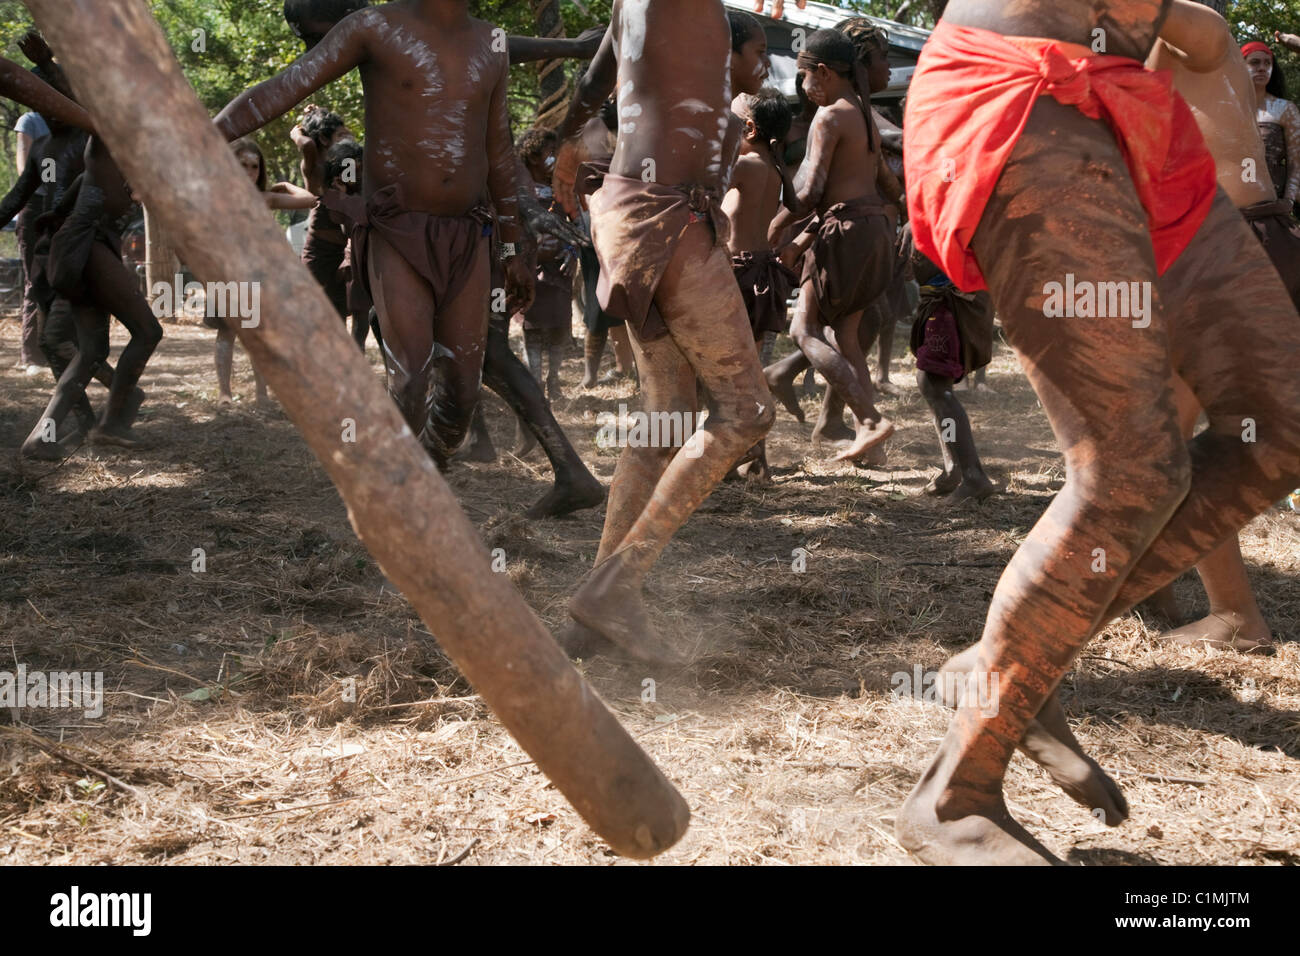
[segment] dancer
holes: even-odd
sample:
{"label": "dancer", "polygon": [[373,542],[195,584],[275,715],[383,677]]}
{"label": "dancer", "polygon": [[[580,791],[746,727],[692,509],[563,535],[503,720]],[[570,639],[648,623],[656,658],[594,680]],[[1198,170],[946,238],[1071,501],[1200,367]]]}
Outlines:
{"label": "dancer", "polygon": [[[820,218],[815,232],[806,231],[797,242],[806,248],[801,293],[791,332],[801,351],[848,404],[855,419],[855,438],[835,460],[861,459],[893,433],[893,425],[875,408],[873,387],[858,338],[864,310],[886,292],[893,272],[894,244],[877,184],[880,170],[880,141],[871,115],[863,100],[868,88],[862,86],[854,43],[836,30],[821,30],[810,36],[798,62],[806,93],[820,107],[811,127],[808,156],[794,182],[800,206],[817,210]],[[792,414],[801,414],[792,388],[797,359],[765,370],[766,381]],[[769,232],[777,236],[796,216],[786,208],[774,219]]]}
{"label": "dancer", "polygon": [[[741,297],[725,250],[726,220],[720,208],[725,178],[724,141],[729,125],[729,24],[720,0],[655,0],[633,3],[614,0],[610,30],[579,87],[560,135],[574,138],[619,83],[620,136],[610,172],[590,201],[593,238],[602,266],[600,296],[603,308],[629,321],[648,414],[694,414],[697,377],[712,399],[706,424],[681,447],[627,447],[622,452],[613,482],[596,567],[569,604],[576,626],[565,638],[569,652],[581,654],[607,640],[643,661],[680,660],[649,622],[642,589],[645,577],[673,535],[719,483],[738,458],[769,430],[774,417]],[[557,191],[572,193],[576,176],[576,143],[563,146],[555,177]]]}
{"label": "dancer", "polygon": [[[236,98],[217,116],[216,125],[230,140],[248,135],[332,81],[361,66],[368,120],[363,189],[366,208],[352,228],[355,267],[364,277],[379,314],[390,393],[440,470],[464,439],[478,399],[486,343],[489,296],[488,238],[492,228],[482,201],[486,190],[497,210],[510,306],[524,309],[531,303],[533,280],[528,264],[520,255],[516,172],[507,111],[508,59],[495,49],[493,27],[468,15],[467,0],[412,0],[365,8],[348,16],[288,70]],[[431,163],[443,169],[438,177],[421,174]]]}
{"label": "dancer", "polygon": [[[1029,2],[1007,7],[987,0],[953,0],[923,54],[911,88],[905,129],[909,208],[917,246],[963,289],[988,288],[1067,457],[1067,483],[1010,563],[996,591],[972,669],[1000,676],[997,714],[961,707],[936,757],[896,819],[900,842],[924,861],[938,863],[1041,863],[1055,860],[1007,811],[1001,787],[1010,755],[1020,741],[1044,735],[1081,768],[1075,781],[1052,775],[1074,797],[1118,824],[1127,813],[1118,787],[1059,734],[1066,722],[1054,689],[1073,659],[1099,628],[1190,566],[1293,485],[1300,466],[1300,391],[1287,359],[1300,347],[1300,326],[1284,286],[1226,195],[1216,191],[1214,162],[1168,75],[1141,67],[1158,34],[1188,55],[1191,69],[1212,69],[1222,51],[1199,40],[1211,11],[1184,0]],[[1135,283],[1139,302],[1150,302],[1118,317],[1044,320],[1049,290],[1068,275]],[[1210,417],[1210,428],[1188,444],[1181,438],[1170,380],[1172,370],[1183,376]],[[1095,55],[1088,44],[1097,28],[1105,30],[1111,55]],[[1262,438],[1243,442],[1242,420],[1249,415]]]}

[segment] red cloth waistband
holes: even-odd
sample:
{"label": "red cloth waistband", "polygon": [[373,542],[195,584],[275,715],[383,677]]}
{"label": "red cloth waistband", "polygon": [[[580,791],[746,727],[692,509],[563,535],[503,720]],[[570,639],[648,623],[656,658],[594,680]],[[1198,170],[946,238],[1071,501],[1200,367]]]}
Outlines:
{"label": "red cloth waistband", "polygon": [[1216,192],[1216,167],[1188,106],[1174,89],[1169,71],[1148,71],[1135,59],[1108,55],[1078,56],[1078,46],[1046,38],[1005,37],[991,31],[957,26],[941,21],[924,47],[909,91],[904,128],[904,150],[908,205],[916,248],[936,263],[964,292],[988,288],[969,247],[983,212],[1040,96],[1047,94],[1091,118],[1104,120],[1113,130],[1145,210],[1160,274],[1173,264],[1204,221]]}

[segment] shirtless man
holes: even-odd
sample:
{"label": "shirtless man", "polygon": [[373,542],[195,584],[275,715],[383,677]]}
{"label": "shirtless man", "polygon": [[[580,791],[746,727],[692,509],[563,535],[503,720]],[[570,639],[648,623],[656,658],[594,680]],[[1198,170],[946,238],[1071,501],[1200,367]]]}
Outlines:
{"label": "shirtless man", "polygon": [[231,101],[214,122],[232,141],[255,131],[327,84],[359,67],[365,92],[367,129],[363,181],[366,215],[353,229],[354,266],[366,279],[379,316],[390,393],[440,470],[464,439],[479,396],[489,312],[489,217],[482,201],[486,190],[495,204],[505,262],[507,296],[511,307],[526,308],[532,298],[533,279],[527,261],[520,256],[516,170],[506,106],[509,59],[497,48],[492,25],[469,17],[467,0],[401,0],[350,14],[289,69]]}
{"label": "shirtless man", "polygon": [[[508,337],[508,312],[490,315],[483,365],[483,383],[503,398],[547,453],[555,475],[555,486],[524,513],[529,518],[555,517],[598,505],[604,498],[604,488],[582,462],[553,415],[538,384],[510,348]],[[369,7],[367,0],[285,0],[285,19],[296,34],[311,52],[346,15]],[[523,59],[534,57],[591,56],[604,31],[589,31],[575,40],[560,39],[508,38],[508,52]],[[555,217],[542,214],[516,164],[518,198],[525,224],[531,229],[562,232],[563,223]],[[495,453],[479,413],[471,421],[480,423],[471,437],[474,448],[461,454],[472,460],[495,460]],[[353,255],[347,255],[353,269],[353,282],[362,285],[351,294],[358,300],[366,298],[367,276],[358,276]],[[569,234],[573,241],[580,241],[576,233]],[[382,348],[382,333],[376,332]]]}
{"label": "shirtless man", "polygon": [[[1000,580],[972,668],[1001,680],[997,711],[960,708],[938,753],[896,819],[899,842],[928,863],[1044,863],[1056,859],[1009,815],[1002,793],[1003,776],[1018,742],[1053,737],[1066,722],[1054,690],[1077,653],[1102,626],[1193,565],[1293,486],[1300,467],[1300,389],[1291,362],[1300,347],[1300,320],[1280,279],[1233,204],[1215,183],[1215,167],[1186,105],[1172,93],[1170,76],[1141,68],[1158,34],[1187,55],[1189,68],[1214,69],[1223,50],[1197,46],[1197,24],[1213,13],[1185,0],[1059,0],[1006,4],[982,0],[953,0],[923,53],[910,93],[905,131],[909,207],[917,247],[964,289],[987,287],[1067,458],[1067,480]],[[1049,288],[1070,274],[1104,282],[1135,282],[1156,294],[1129,318],[1046,318]],[[1076,799],[1118,824],[1127,813],[1119,789],[1081,751],[1073,753],[1078,779],[1053,776]],[[1180,431],[1172,381],[1174,371],[1185,380],[1211,420],[1208,429],[1187,444]],[[1089,46],[1102,29],[1110,56],[1096,57]],[[1257,441],[1242,441],[1245,418],[1257,428]]]}
{"label": "shirtless man", "polygon": [[[1255,90],[1248,67],[1234,45],[1227,22],[1206,17],[1200,46],[1224,47],[1223,59],[1213,70],[1199,71],[1186,67],[1187,55],[1161,38],[1146,61],[1149,68],[1172,70],[1175,87],[1190,106],[1217,166],[1219,185],[1250,224],[1290,292],[1294,304],[1300,309],[1300,231],[1291,218],[1289,201],[1277,198],[1267,170],[1265,147],[1256,124]],[[1249,652],[1270,649],[1273,643],[1270,629],[1259,609],[1248,580],[1237,537],[1233,536],[1217,548],[1196,566],[1210,600],[1210,615],[1167,634],[1164,639],[1187,644],[1203,644]],[[1189,388],[1179,378],[1176,387],[1181,422],[1185,436],[1190,439],[1201,410]],[[1164,607],[1173,602],[1172,585],[1162,591]]]}
{"label": "shirtless man", "polygon": [[[642,587],[646,575],[675,533],[745,452],[769,431],[774,417],[743,303],[725,248],[727,225],[720,206],[728,173],[723,156],[730,115],[730,27],[720,0],[615,0],[608,34],[579,87],[560,134],[566,140],[576,135],[619,83],[620,136],[609,174],[590,201],[593,240],[602,265],[600,296],[603,308],[629,321],[648,413],[695,413],[697,376],[712,397],[707,423],[681,447],[627,447],[621,455],[612,485],[596,567],[569,604],[577,627],[566,643],[573,654],[586,642],[609,641],[643,661],[681,659],[656,634],[648,618]],[[577,174],[574,143],[566,142],[554,175],[558,192],[571,192]]]}
{"label": "shirtless man", "polygon": [[[877,184],[880,170],[880,138],[865,100],[870,90],[861,83],[854,43],[836,30],[820,30],[810,36],[797,61],[806,94],[820,107],[810,130],[808,154],[794,183],[800,207],[817,210],[820,219],[814,231],[806,231],[795,241],[805,255],[801,292],[791,332],[802,353],[847,403],[855,419],[855,436],[847,448],[834,457],[839,461],[861,459],[893,433],[893,425],[874,408],[874,391],[858,336],[864,310],[887,291],[894,270],[894,241]],[[767,381],[788,408],[797,407],[792,388],[797,359],[766,370]],[[774,219],[769,231],[775,237],[798,217],[787,208]],[[789,263],[794,254],[783,252],[781,257]]]}
{"label": "shirtless man", "polygon": [[[783,96],[775,89],[764,89],[753,95],[741,94],[733,101],[732,110],[743,124],[739,156],[733,170],[730,187],[722,204],[732,230],[728,244],[734,274],[744,299],[754,339],[761,355],[764,343],[785,330],[787,322],[787,302],[800,277],[783,263],[768,242],[768,227],[780,204],[784,188],[791,188],[782,157],[784,139],[790,129],[791,113]],[[770,476],[764,442],[759,442],[739,465],[742,474],[763,479]]]}

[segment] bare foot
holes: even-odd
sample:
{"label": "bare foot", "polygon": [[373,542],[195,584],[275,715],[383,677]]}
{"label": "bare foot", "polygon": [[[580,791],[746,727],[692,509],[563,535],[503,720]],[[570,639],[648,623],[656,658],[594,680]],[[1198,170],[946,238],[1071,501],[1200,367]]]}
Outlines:
{"label": "bare foot", "polygon": [[860,463],[865,466],[875,468],[883,468],[887,466],[889,454],[889,446],[887,442],[883,442],[871,448],[861,460]]}
{"label": "bare foot", "polygon": [[90,437],[91,442],[96,445],[107,445],[130,449],[135,449],[143,447],[143,443],[137,436],[133,429],[123,424],[106,425],[101,423],[92,430]]}
{"label": "bare foot", "polygon": [[628,569],[625,560],[626,551],[619,551],[597,566],[570,602],[570,613],[575,621],[593,630],[619,646],[625,652],[640,661],[665,665],[679,665],[687,661],[667,645],[650,622],[644,603],[641,577]]}
{"label": "bare foot", "polygon": [[855,460],[862,458],[869,450],[885,441],[894,434],[895,428],[892,422],[882,417],[878,422],[861,427],[855,439],[848,449],[833,457],[835,461]]}
{"label": "bare foot", "polygon": [[841,420],[835,421],[818,422],[813,431],[812,436],[813,442],[823,442],[852,441],[856,436],[856,432]]}
{"label": "bare foot", "polygon": [[1236,611],[1213,611],[1207,617],[1160,636],[1160,640],[1187,646],[1207,646],[1222,649],[1232,649],[1242,653],[1270,654],[1275,651],[1275,645],[1269,627],[1262,617],[1255,615],[1248,617]]}
{"label": "bare foot", "polygon": [[454,463],[491,463],[496,461],[497,457],[495,449],[490,440],[486,441],[471,439],[470,443],[454,454],[450,460]]}
{"label": "bare foot", "polygon": [[1141,603],[1169,622],[1179,624],[1184,620],[1181,608],[1177,599],[1173,582],[1160,589]]}
{"label": "bare foot", "polygon": [[[1084,750],[1071,730],[1057,693],[1053,693],[1044,704],[1035,720],[1031,722],[1018,746],[1019,750],[1045,770],[1053,781],[1072,799],[1090,811],[1102,810],[1108,826],[1117,826],[1128,818],[1128,806],[1121,789]],[[978,643],[952,658],[940,668],[940,673],[968,674],[978,666]],[[957,682],[940,681],[945,705],[954,709],[959,702],[947,693],[957,688]]]}
{"label": "bare foot", "polygon": [[982,501],[996,494],[996,487],[985,477],[981,475],[978,479],[963,479],[956,489],[943,500],[943,507],[950,508],[958,506],[967,501]]}
{"label": "bare foot", "polygon": [[597,656],[618,657],[625,656],[619,647],[594,630],[574,620],[566,629],[555,636],[556,641],[571,660],[588,660]]}
{"label": "bare foot", "polygon": [[959,472],[955,471],[940,474],[930,481],[924,489],[925,494],[932,496],[945,496],[953,492],[961,483],[961,476]]}
{"label": "bare foot", "polygon": [[228,406],[234,404],[234,400],[233,395],[227,393],[219,395],[217,402],[219,406]]}
{"label": "bare foot", "polygon": [[601,504],[606,498],[606,488],[594,477],[589,474],[577,481],[557,478],[555,485],[548,493],[525,512],[525,517],[530,519],[551,518],[560,517],[577,511],[595,507]]}
{"label": "bare foot", "polygon": [[141,388],[136,386],[124,405],[122,413],[123,420],[128,427],[134,424],[137,419],[141,407],[146,397],[145,391]]}
{"label": "bare foot", "polygon": [[49,442],[29,437],[20,448],[20,456],[31,460],[54,462],[61,461],[71,455],[85,440],[85,435],[79,428],[75,428],[58,440]]}
{"label": "bare foot", "polygon": [[767,382],[769,389],[782,405],[798,422],[803,423],[805,419],[804,413],[799,404],[792,381],[774,377]]}
{"label": "bare foot", "polygon": [[934,771],[941,758],[937,757],[898,813],[895,823],[895,833],[900,844],[923,862],[932,865],[1049,865],[1062,863],[1010,816],[1001,795],[990,799],[985,807],[960,817],[941,819],[937,809],[945,788]]}
{"label": "bare foot", "polygon": [[538,447],[537,441],[531,430],[523,425],[523,423],[517,420],[514,444],[511,450],[511,454],[518,458],[525,458]]}
{"label": "bare foot", "polygon": [[878,392],[891,397],[899,397],[904,394],[904,390],[899,386],[889,380],[878,380],[874,383],[875,388]]}

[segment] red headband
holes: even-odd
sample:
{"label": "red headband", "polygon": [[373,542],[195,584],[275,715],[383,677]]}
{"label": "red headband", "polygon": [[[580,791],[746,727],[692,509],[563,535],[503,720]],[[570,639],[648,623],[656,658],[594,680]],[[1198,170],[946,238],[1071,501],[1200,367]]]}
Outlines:
{"label": "red headband", "polygon": [[1243,57],[1247,57],[1253,53],[1264,53],[1268,55],[1270,59],[1274,59],[1273,53],[1267,44],[1259,41],[1253,41],[1242,46],[1241,50]]}

